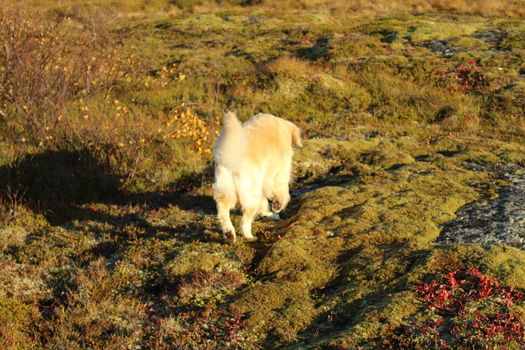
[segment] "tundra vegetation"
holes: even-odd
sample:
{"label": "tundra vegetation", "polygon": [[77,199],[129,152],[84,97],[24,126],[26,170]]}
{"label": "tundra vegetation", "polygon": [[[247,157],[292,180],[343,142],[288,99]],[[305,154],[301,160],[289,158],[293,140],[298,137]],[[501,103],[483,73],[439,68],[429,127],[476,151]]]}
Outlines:
{"label": "tundra vegetation", "polygon": [[[82,0],[3,0],[0,15],[0,349],[243,349],[276,348],[298,349],[523,348],[525,344],[525,252],[514,246],[438,243],[441,226],[455,217],[455,211],[470,203],[491,201],[507,183],[490,170],[509,163],[525,165],[525,8],[519,0],[299,1],[255,0]],[[236,110],[243,121],[258,112],[267,112],[291,120],[302,128],[306,140],[294,159],[293,199],[280,222],[257,221],[253,227],[259,241],[229,245],[222,242],[211,194],[213,164],[210,151],[220,127],[220,116],[227,110]]]}

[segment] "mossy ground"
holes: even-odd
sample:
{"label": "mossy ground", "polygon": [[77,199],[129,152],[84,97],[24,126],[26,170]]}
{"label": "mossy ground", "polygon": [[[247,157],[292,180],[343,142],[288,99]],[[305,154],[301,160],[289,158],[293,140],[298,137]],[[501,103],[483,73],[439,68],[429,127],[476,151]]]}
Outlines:
{"label": "mossy ground", "polygon": [[[29,9],[54,18],[70,18],[57,24],[59,29],[84,28],[92,21],[103,19],[105,42],[92,50],[111,48],[132,58],[133,64],[120,57],[118,66],[131,65],[108,86],[71,95],[52,118],[68,124],[43,124],[41,131],[23,125],[31,109],[6,93],[0,104],[3,121],[1,140],[2,226],[0,233],[0,344],[2,348],[104,349],[141,348],[379,348],[388,332],[422,312],[415,286],[454,270],[474,267],[514,288],[525,289],[525,252],[508,246],[436,244],[442,224],[452,219],[462,205],[492,197],[503,184],[490,173],[472,170],[468,163],[525,163],[525,116],[523,19],[434,12],[416,15],[406,12],[361,18],[350,12],[312,12],[285,6],[196,3],[185,8],[181,2],[130,2],[103,7],[97,1],[61,6],[47,1]],[[217,117],[232,108],[244,119],[257,112],[269,112],[296,122],[304,130],[305,145],[294,154],[293,199],[280,222],[257,221],[253,226],[259,241],[228,245],[222,241],[211,195],[211,157],[206,151],[213,140]],[[173,137],[182,120],[200,132]],[[434,48],[433,40],[453,49],[453,56]],[[467,72],[457,68],[470,61]]]}

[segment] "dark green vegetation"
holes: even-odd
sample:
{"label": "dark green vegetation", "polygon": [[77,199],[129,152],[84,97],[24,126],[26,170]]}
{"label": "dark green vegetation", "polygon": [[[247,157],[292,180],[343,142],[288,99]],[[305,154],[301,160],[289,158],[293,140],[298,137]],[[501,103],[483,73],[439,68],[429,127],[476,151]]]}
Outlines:
{"label": "dark green vegetation", "polygon": [[[513,2],[484,2],[474,10],[465,2],[390,2],[389,13],[379,12],[365,3],[347,7],[335,1],[331,12],[315,1],[304,1],[300,9],[287,3],[279,7],[273,1],[172,2],[132,0],[109,6],[93,2],[29,2],[0,9],[0,196],[0,349],[245,348],[346,349],[428,345],[429,338],[411,330],[429,319],[425,301],[415,289],[456,270],[474,268],[514,288],[525,289],[525,252],[508,246],[436,244],[440,229],[463,204],[492,199],[504,182],[468,164],[525,163],[525,24],[521,7]],[[212,165],[209,151],[218,129],[218,118],[228,109],[237,110],[242,120],[257,112],[269,112],[298,123],[307,139],[294,158],[294,196],[282,222],[256,222],[257,243],[223,244],[211,199]],[[525,310],[518,302],[507,310],[512,320],[520,318]],[[493,299],[468,306],[482,311],[493,306]],[[508,345],[518,349],[524,342],[513,339]]]}

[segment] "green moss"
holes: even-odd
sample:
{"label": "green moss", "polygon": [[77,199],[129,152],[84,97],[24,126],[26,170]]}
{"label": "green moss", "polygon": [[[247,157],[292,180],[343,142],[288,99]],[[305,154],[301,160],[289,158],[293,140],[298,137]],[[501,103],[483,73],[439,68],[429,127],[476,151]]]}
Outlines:
{"label": "green moss", "polygon": [[410,35],[412,41],[437,40],[441,40],[459,36],[468,36],[479,30],[481,24],[477,23],[456,21],[449,21],[443,22],[439,20],[437,21],[428,20],[426,21],[422,21],[416,28],[414,32]]}
{"label": "green moss", "polygon": [[[407,40],[413,42],[418,42],[428,40],[446,40],[454,38],[469,36],[480,29],[485,27],[483,22],[475,19],[470,19],[465,22],[459,21],[443,16],[437,15],[424,18],[418,17],[406,17],[402,19],[394,18],[384,19],[372,22],[360,27],[361,31],[374,35],[379,36],[383,42],[394,42],[400,40]],[[395,34],[395,38],[391,37]]]}
{"label": "green moss", "polygon": [[344,100],[351,110],[356,111],[366,110],[370,104],[372,99],[368,92],[356,83],[349,80],[343,81],[326,74],[321,74],[316,77],[316,86],[319,91],[316,95],[325,100],[330,98],[324,95],[330,95],[338,99]]}
{"label": "green moss", "polygon": [[490,95],[487,100],[487,111],[485,117],[493,123],[499,123],[501,120],[499,115],[503,114],[515,120],[516,124],[512,127],[518,129],[524,118],[525,96],[525,83],[519,82],[504,87],[495,93]]}
{"label": "green moss", "polygon": [[518,33],[516,34],[512,34],[504,38],[503,39],[500,44],[501,47],[508,50],[523,49],[525,49],[525,34],[523,33]]}
{"label": "green moss", "polygon": [[450,44],[456,47],[459,47],[468,50],[485,50],[490,48],[490,45],[483,41],[475,38],[466,36],[463,36],[451,41]]}
{"label": "green moss", "polygon": [[242,292],[239,298],[235,303],[239,310],[251,315],[248,321],[249,327],[263,334],[274,334],[278,341],[291,341],[295,339],[299,331],[308,325],[319,312],[315,304],[312,292],[327,283],[335,275],[335,268],[332,264],[336,256],[337,248],[342,242],[336,239],[306,238],[285,239],[275,243],[256,269],[257,275],[263,278],[262,283],[254,285]]}
{"label": "green moss", "polygon": [[15,349],[19,350],[24,349],[30,349],[35,345],[34,340],[31,336],[31,329],[34,325],[35,317],[35,312],[34,308],[26,304],[18,302],[16,299],[1,295],[0,300],[0,344],[3,348],[10,349]]}

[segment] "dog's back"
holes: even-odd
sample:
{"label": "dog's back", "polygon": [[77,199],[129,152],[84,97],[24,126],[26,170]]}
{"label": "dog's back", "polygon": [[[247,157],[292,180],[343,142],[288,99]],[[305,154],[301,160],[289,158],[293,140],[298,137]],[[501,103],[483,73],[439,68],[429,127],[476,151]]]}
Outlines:
{"label": "dog's back", "polygon": [[263,173],[264,179],[262,191],[265,198],[273,198],[276,184],[284,182],[288,183],[290,179],[291,163],[293,153],[292,144],[300,144],[300,138],[294,139],[294,134],[298,136],[298,128],[293,124],[283,119],[274,116],[270,114],[257,114],[244,125],[244,130],[247,141],[247,152],[246,156],[252,167],[256,168]]}
{"label": "dog's back", "polygon": [[247,140],[247,156],[253,164],[262,165],[266,163],[274,164],[282,159],[291,157],[292,149],[291,133],[286,121],[270,114],[257,114],[244,125],[244,130]]}

